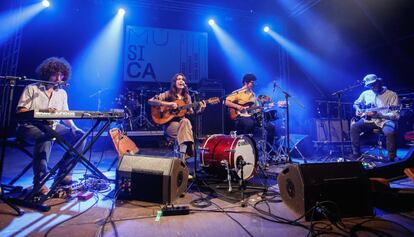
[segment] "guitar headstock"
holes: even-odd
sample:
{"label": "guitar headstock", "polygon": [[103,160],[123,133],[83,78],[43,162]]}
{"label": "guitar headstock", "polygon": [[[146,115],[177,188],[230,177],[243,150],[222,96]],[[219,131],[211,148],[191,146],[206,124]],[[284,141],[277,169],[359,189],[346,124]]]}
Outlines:
{"label": "guitar headstock", "polygon": [[213,97],[208,99],[207,98],[206,103],[211,104],[216,104],[220,103],[220,101],[219,97]]}

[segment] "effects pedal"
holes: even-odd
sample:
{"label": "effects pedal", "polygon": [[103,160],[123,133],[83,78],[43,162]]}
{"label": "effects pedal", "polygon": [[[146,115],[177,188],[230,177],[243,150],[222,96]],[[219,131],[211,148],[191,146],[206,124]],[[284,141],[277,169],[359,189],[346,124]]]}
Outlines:
{"label": "effects pedal", "polygon": [[94,194],[92,192],[88,191],[80,193],[77,196],[78,200],[80,200],[84,201],[88,200],[92,197],[93,197]]}

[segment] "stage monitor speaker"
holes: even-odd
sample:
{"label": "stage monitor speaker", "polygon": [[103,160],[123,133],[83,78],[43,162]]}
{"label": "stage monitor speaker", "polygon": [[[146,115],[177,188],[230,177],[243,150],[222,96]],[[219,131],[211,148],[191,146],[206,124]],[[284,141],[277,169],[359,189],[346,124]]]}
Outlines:
{"label": "stage monitor speaker", "polygon": [[116,174],[116,189],[119,193],[117,198],[121,199],[138,200],[159,203],[171,203],[182,194],[184,193],[187,187],[189,171],[187,167],[182,160],[175,158],[170,158],[139,155],[124,155],[118,166]]}
{"label": "stage monitor speaker", "polygon": [[373,214],[373,208],[370,182],[360,162],[345,162],[341,163],[324,163],[304,164],[300,165],[294,164],[288,165],[278,176],[278,183],[282,200],[288,207],[300,215],[305,215],[305,220],[308,221],[312,220],[325,219],[321,208],[315,208],[313,212],[310,210],[318,204],[325,207],[332,213],[339,217],[364,216],[369,216]]}

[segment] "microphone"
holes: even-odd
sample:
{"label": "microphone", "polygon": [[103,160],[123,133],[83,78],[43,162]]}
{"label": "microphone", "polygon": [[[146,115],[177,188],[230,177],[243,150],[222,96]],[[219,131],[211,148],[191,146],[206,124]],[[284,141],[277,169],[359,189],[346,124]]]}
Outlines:
{"label": "microphone", "polygon": [[66,87],[70,85],[70,84],[65,81],[60,81],[55,84],[59,86]]}
{"label": "microphone", "polygon": [[187,86],[187,85],[183,80],[183,84],[182,84],[188,91],[189,92],[195,94],[199,94],[199,92],[194,90],[193,90]]}

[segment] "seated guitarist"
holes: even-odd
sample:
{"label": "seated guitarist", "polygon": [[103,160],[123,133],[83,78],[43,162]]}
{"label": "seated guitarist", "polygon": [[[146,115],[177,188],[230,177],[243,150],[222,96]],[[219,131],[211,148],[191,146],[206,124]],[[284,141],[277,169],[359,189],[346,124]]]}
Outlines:
{"label": "seated guitarist", "polygon": [[[250,73],[246,73],[243,77],[242,81],[243,87],[233,92],[227,97],[225,101],[225,105],[235,110],[240,114],[236,117],[235,115],[235,127],[239,135],[240,134],[253,134],[255,129],[258,125],[256,119],[252,116],[244,116],[243,113],[255,107],[260,108],[259,103],[255,94],[253,90],[256,80],[256,76]],[[267,142],[273,145],[275,134],[275,129],[272,123],[265,123],[265,127],[267,132]],[[234,116],[230,115],[231,119]]]}
{"label": "seated guitarist", "polygon": [[[164,125],[164,132],[170,137],[176,139],[178,143],[180,148],[181,157],[184,161],[187,156],[192,156],[193,150],[193,143],[194,141],[192,127],[191,123],[189,119],[185,117],[175,117]],[[153,97],[148,100],[148,103],[152,106],[165,106],[174,109],[178,107],[177,103],[173,101],[182,100],[186,104],[191,104],[192,102],[187,87],[185,83],[186,79],[185,75],[181,73],[176,73],[171,80],[171,85],[169,90]],[[198,112],[202,112],[206,108],[206,104],[203,100],[199,103]],[[191,108],[187,109],[187,114],[193,114],[194,110]]]}
{"label": "seated guitarist", "polygon": [[[398,109],[386,109],[390,107],[398,108],[400,106],[398,95],[394,92],[382,85],[382,79],[373,74],[368,74],[363,78],[364,85],[369,89],[361,93],[358,99],[354,103],[354,107],[356,110],[357,117],[362,117],[356,122],[351,125],[351,139],[353,155],[354,158],[360,157],[360,134],[367,129],[371,130],[377,128],[382,129],[382,131],[386,137],[386,149],[387,147],[389,161],[394,161],[396,156],[397,147],[396,146],[396,122],[400,117]],[[363,109],[361,107],[365,105],[374,105],[374,108],[368,112],[363,113]],[[375,108],[379,109],[375,112]]]}

